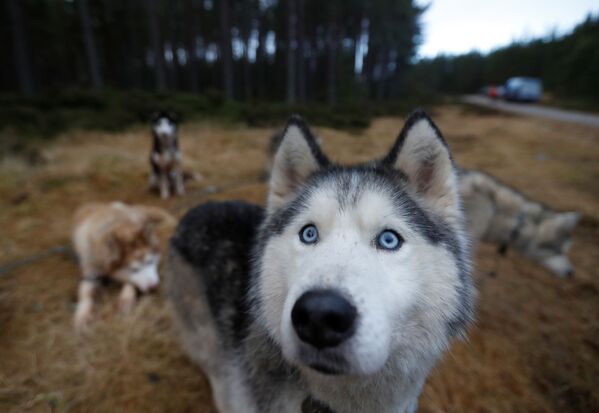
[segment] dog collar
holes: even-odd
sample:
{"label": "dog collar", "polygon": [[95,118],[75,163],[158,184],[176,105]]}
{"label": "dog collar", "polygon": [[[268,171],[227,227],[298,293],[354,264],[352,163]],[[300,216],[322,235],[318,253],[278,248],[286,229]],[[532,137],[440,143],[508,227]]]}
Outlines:
{"label": "dog collar", "polygon": [[335,413],[325,405],[309,396],[303,401],[301,408],[301,413]]}

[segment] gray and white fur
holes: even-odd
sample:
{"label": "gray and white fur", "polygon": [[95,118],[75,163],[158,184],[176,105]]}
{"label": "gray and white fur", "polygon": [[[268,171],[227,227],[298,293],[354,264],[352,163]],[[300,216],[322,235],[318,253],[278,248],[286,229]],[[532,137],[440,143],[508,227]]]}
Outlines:
{"label": "gray and white fur", "polygon": [[427,375],[454,337],[462,337],[473,316],[475,294],[471,277],[469,241],[466,236],[458,185],[458,175],[446,143],[436,126],[422,111],[413,112],[386,157],[356,166],[339,166],[328,159],[303,121],[297,117],[290,118],[274,157],[266,209],[242,202],[206,203],[191,210],[183,217],[171,242],[166,291],[185,351],[203,370],[211,383],[215,404],[220,413],[288,412],[387,413],[414,412]]}
{"label": "gray and white fur", "polygon": [[178,143],[177,128],[177,119],[175,114],[167,112],[158,112],[153,116],[152,123],[152,133],[153,143],[150,158],[151,171],[149,181],[149,185],[151,189],[158,189],[162,198],[166,199],[170,197],[172,187],[178,196],[185,195],[184,177],[182,165],[182,158]]}
{"label": "gray and white fur", "polygon": [[[273,165],[274,158],[281,143],[283,139],[285,133],[285,129],[281,129],[274,132],[269,139],[266,152],[267,159],[266,160],[264,172],[263,176],[267,181],[270,175]],[[312,135],[319,147],[322,143],[322,142],[319,136],[313,134]]]}
{"label": "gray and white fur", "polygon": [[558,277],[568,277],[575,273],[567,255],[571,246],[571,238],[573,230],[580,218],[579,212],[556,212],[541,203],[533,201],[514,189],[483,172],[463,169],[460,175],[460,190],[464,203],[468,228],[474,240],[498,244],[501,252],[510,247],[539,263]]}

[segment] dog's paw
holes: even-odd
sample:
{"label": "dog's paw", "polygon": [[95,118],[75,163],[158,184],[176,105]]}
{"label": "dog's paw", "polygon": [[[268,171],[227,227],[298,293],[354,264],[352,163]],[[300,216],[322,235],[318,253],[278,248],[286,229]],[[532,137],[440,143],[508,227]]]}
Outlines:
{"label": "dog's paw", "polygon": [[74,317],[74,324],[75,330],[79,333],[85,333],[90,331],[91,327],[94,317],[92,312],[84,309],[84,310],[77,311]]}
{"label": "dog's paw", "polygon": [[127,284],[122,289],[120,293],[118,303],[119,309],[122,314],[129,314],[132,310],[136,302],[137,294],[134,286]]}

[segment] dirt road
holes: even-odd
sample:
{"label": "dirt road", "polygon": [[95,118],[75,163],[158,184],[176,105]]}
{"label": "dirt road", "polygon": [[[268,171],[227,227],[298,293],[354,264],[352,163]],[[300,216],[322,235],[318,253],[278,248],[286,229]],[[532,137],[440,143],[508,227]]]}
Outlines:
{"label": "dirt road", "polygon": [[487,97],[478,95],[468,95],[463,98],[463,102],[507,112],[530,116],[538,117],[590,126],[599,128],[599,115],[547,107],[534,104],[517,103],[513,103],[497,100],[493,100]]}

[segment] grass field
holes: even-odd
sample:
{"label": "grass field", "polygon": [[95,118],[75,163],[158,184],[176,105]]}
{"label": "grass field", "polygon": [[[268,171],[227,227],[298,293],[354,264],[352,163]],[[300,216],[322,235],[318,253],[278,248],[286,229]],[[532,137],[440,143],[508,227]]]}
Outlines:
{"label": "grass field", "polygon": [[[559,280],[513,251],[500,260],[493,246],[482,245],[477,252],[475,276],[479,291],[477,322],[466,343],[457,343],[430,376],[421,399],[420,412],[599,412],[599,164],[599,129],[505,115],[448,105],[432,111],[433,117],[445,134],[457,160],[462,166],[479,168],[496,175],[522,192],[559,210],[579,210],[585,215],[575,234],[571,257],[577,272],[573,280]],[[54,255],[0,275],[0,412],[212,412],[209,389],[200,371],[192,365],[178,347],[161,292],[144,298],[127,318],[116,312],[117,289],[108,289],[101,298],[94,330],[87,336],[76,336],[71,326],[79,269],[69,256]],[[266,144],[272,130],[204,122],[184,124],[179,132],[187,169],[203,174],[204,181],[190,183],[188,196],[164,201],[146,191],[150,139],[146,127],[137,127],[118,133],[71,132],[59,137],[32,159],[8,158],[0,161],[0,266],[58,245],[69,244],[71,214],[82,202],[115,200],[160,205],[180,216],[187,208],[208,199],[243,199],[261,204],[265,198],[263,176]],[[327,152],[340,162],[360,161],[384,154],[401,128],[402,118],[378,118],[369,129],[354,134],[317,128]],[[205,189],[210,186],[217,188],[213,194]]]}

